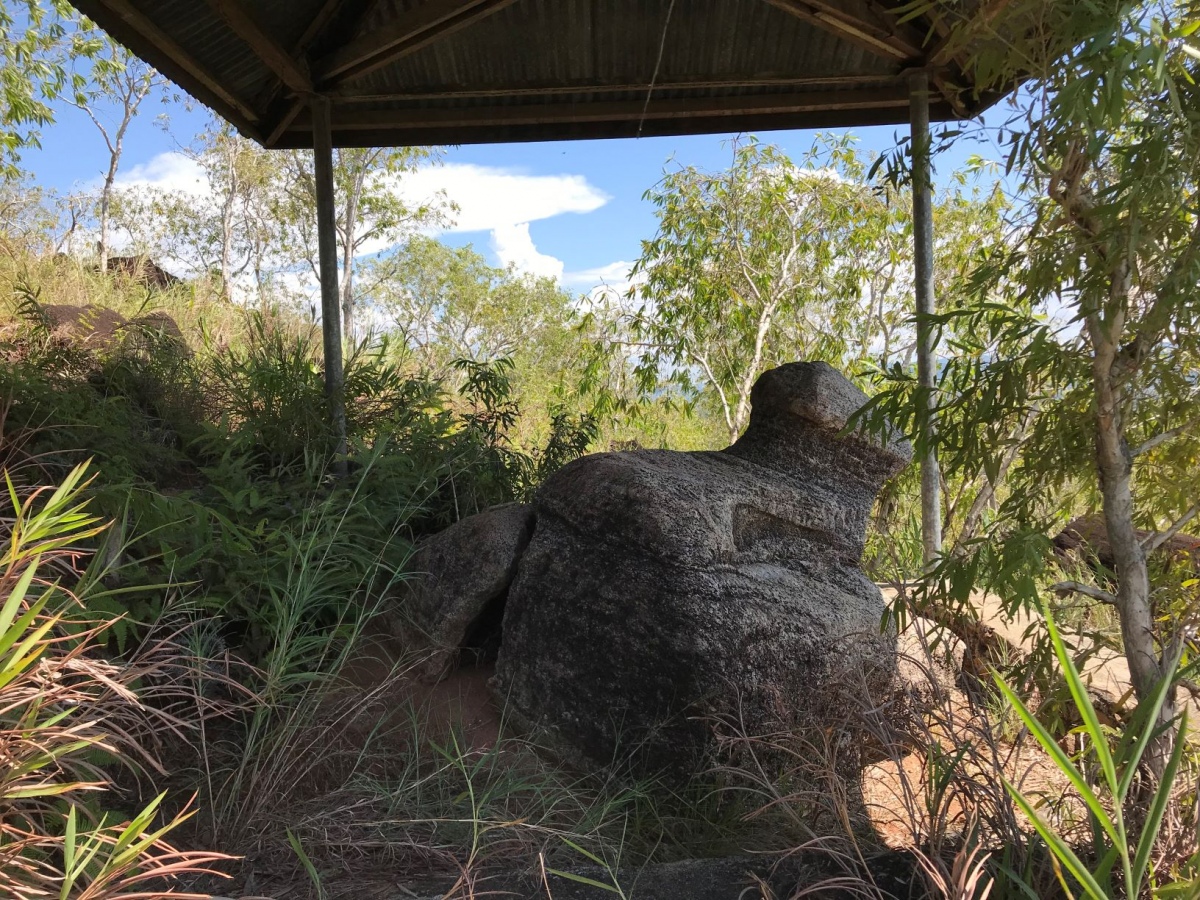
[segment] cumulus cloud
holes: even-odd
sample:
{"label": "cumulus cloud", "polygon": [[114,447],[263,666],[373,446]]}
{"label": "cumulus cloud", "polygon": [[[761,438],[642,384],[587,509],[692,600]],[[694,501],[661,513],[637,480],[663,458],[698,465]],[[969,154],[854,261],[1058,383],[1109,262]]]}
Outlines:
{"label": "cumulus cloud", "polygon": [[591,184],[582,175],[532,175],[519,170],[460,163],[449,163],[439,166],[426,168],[404,176],[399,186],[400,195],[411,202],[420,202],[441,193],[458,207],[447,230],[459,232],[485,231],[537,221],[568,213],[588,213],[605,205],[611,198]]}
{"label": "cumulus cloud", "polygon": [[580,175],[534,175],[519,170],[461,163],[449,163],[442,166],[427,168],[405,176],[397,186],[402,196],[411,202],[423,202],[440,194],[457,207],[444,231],[453,232],[490,232],[490,245],[504,265],[513,265],[520,271],[562,279],[565,267],[561,260],[538,251],[530,234],[530,223],[569,213],[584,214],[598,209],[612,199]]}
{"label": "cumulus cloud", "polygon": [[198,163],[177,152],[166,152],[156,156],[147,162],[135,165],[118,176],[116,184],[120,188],[150,188],[167,191],[179,191],[202,197],[211,191],[206,174]]}
{"label": "cumulus cloud", "polygon": [[512,266],[519,271],[538,276],[550,277],[558,281],[562,281],[565,267],[563,261],[553,256],[539,252],[531,238],[529,223],[501,225],[491,230],[491,246],[503,265]]}
{"label": "cumulus cloud", "polygon": [[[539,251],[531,238],[529,224],[565,214],[585,214],[603,207],[611,198],[589,182],[585,176],[570,174],[538,175],[521,170],[466,163],[449,163],[418,170],[395,180],[392,186],[405,201],[413,205],[428,203],[439,197],[456,207],[443,226],[434,229],[433,234],[446,233],[488,232],[490,245],[504,265],[513,265],[520,271],[563,279],[565,266],[562,260]],[[211,190],[201,166],[178,152],[166,152],[126,170],[118,179],[118,187],[184,191],[200,197]],[[388,249],[382,242],[374,241],[360,247],[360,255],[368,255]]]}

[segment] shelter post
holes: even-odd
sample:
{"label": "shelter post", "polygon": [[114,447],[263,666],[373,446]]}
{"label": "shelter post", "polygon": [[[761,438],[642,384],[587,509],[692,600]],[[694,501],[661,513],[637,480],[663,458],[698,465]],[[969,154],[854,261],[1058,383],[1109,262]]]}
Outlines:
{"label": "shelter post", "polygon": [[940,555],[942,547],[941,493],[939,463],[933,440],[937,428],[935,395],[936,357],[935,329],[929,318],[935,313],[934,290],[934,254],[931,175],[932,171],[928,75],[921,71],[911,75],[909,81],[912,159],[912,187],[918,375],[918,416],[924,449],[920,452],[922,540],[925,564],[929,565]]}
{"label": "shelter post", "polygon": [[330,103],[327,97],[313,95],[311,101],[318,238],[319,272],[321,294],[322,328],[325,370],[325,386],[334,438],[334,474],[345,475],[347,446],[340,300],[338,283],[332,137]]}

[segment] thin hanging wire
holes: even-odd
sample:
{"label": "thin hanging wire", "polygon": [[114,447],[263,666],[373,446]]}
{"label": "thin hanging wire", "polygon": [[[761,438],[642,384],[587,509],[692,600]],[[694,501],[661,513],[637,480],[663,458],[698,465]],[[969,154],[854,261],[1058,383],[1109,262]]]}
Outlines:
{"label": "thin hanging wire", "polygon": [[662,32],[658,54],[652,78],[648,86],[644,104],[638,126],[636,137],[640,138],[653,91],[658,77],[664,52],[666,37],[676,0],[671,0],[668,9]]}

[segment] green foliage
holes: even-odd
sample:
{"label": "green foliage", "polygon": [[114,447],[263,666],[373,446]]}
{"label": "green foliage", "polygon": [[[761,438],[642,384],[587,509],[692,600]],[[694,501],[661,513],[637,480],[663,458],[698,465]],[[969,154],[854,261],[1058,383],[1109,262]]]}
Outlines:
{"label": "green foliage", "polygon": [[196,355],[165,334],[127,328],[105,348],[85,349],[50,332],[34,289],[23,289],[24,319],[0,369],[0,396],[7,398],[6,430],[25,454],[37,458],[43,477],[68,470],[87,448],[104,474],[91,489],[102,509],[120,524],[104,545],[105,570],[86,600],[95,614],[127,614],[106,636],[120,653],[133,646],[170,599],[184,593],[192,606],[220,622],[223,639],[257,664],[275,652],[278,626],[297,606],[295,579],[304,572],[303,560],[320,553],[319,591],[304,601],[303,630],[312,635],[335,633],[349,610],[372,608],[401,571],[413,540],[496,503],[527,499],[544,477],[585,450],[596,434],[591,419],[555,409],[543,444],[527,449],[516,437],[524,415],[513,394],[511,361],[460,363],[464,388],[458,396],[405,369],[386,342],[360,345],[348,356],[346,370],[352,473],[347,481],[326,476],[333,445],[315,329],[251,313],[237,344],[205,347]]}
{"label": "green foliage", "polygon": [[[1132,803],[1139,783],[1139,763],[1153,741],[1161,709],[1173,687],[1178,659],[1174,660],[1152,695],[1143,700],[1135,715],[1115,741],[1099,721],[1085,684],[1068,652],[1051,614],[1045,610],[1049,639],[1083,723],[1080,730],[1087,740],[1088,760],[1071,759],[1008,683],[996,676],[999,689],[1061,773],[1065,775],[1086,804],[1093,832],[1092,867],[1083,862],[1068,841],[1037,813],[1038,804],[1006,780],[1008,792],[1045,841],[1058,864],[1055,869],[1066,895],[1071,896],[1080,887],[1091,900],[1142,897],[1144,888],[1151,888],[1154,896],[1179,896],[1172,891],[1195,890],[1197,884],[1167,886],[1163,877],[1155,878],[1153,853],[1180,769],[1186,738],[1177,741],[1164,771],[1147,802]],[[1132,831],[1139,807],[1146,810],[1137,831]],[[1187,712],[1178,726],[1182,734],[1187,735]],[[1102,793],[1096,793],[1096,774]]]}
{"label": "green foliage", "polygon": [[573,321],[572,298],[549,278],[537,278],[489,265],[473,247],[452,248],[430,238],[417,236],[404,243],[393,253],[376,258],[369,265],[370,278],[380,283],[377,307],[395,322],[400,337],[425,370],[438,375],[449,375],[453,359],[489,360],[551,354],[569,337]]}
{"label": "green foliage", "polygon": [[512,398],[510,375],[514,367],[510,360],[501,359],[490,365],[463,359],[453,364],[466,377],[463,392],[470,402],[470,408],[463,416],[463,437],[469,446],[478,447],[480,452],[477,472],[493,480],[493,490],[508,500],[529,500],[537,486],[565,463],[583,454],[596,438],[597,430],[593,417],[586,414],[576,415],[560,410],[552,411],[549,436],[543,448],[527,454],[514,446],[510,435],[519,418],[519,406]]}
{"label": "green foliage", "polygon": [[[644,196],[657,207],[659,234],[643,244],[642,254],[630,277],[645,279],[639,292],[642,303],[631,323],[631,341],[646,346],[635,371],[644,393],[654,393],[665,374],[691,396],[702,384],[715,392],[732,439],[747,421],[749,388],[760,372],[786,353],[818,358],[841,357],[849,304],[857,295],[857,269],[837,263],[852,256],[845,247],[858,233],[854,226],[866,192],[855,182],[857,162],[848,141],[824,138],[798,167],[776,148],[753,140],[734,144],[730,170],[711,174],[687,167],[666,175],[660,185]],[[783,348],[782,334],[808,317],[825,322],[823,329],[797,329],[798,346]]]}
{"label": "green foliage", "polygon": [[110,720],[113,692],[129,695],[130,673],[90,657],[107,622],[97,623],[70,642],[63,635],[74,599],[47,575],[64,568],[76,544],[100,532],[100,521],[88,514],[83,494],[86,464],[70,472],[56,489],[30,492],[23,500],[5,472],[8,509],[3,519],[6,531],[0,582],[0,733],[6,759],[0,785],[0,889],[8,896],[113,899],[166,884],[169,878],[206,871],[224,855],[176,850],[163,839],[190,816],[182,812],[158,825],[164,795],[159,795],[126,822],[111,813],[95,813],[94,793],[107,787],[105,777],[87,760],[91,752],[120,753]]}
{"label": "green foliage", "polygon": [[17,174],[20,150],[40,146],[40,130],[54,121],[53,102],[69,87],[69,79],[59,55],[61,44],[69,32],[69,22],[78,15],[65,0],[18,0],[0,5],[0,174],[7,178]]}
{"label": "green foliage", "polygon": [[[956,281],[961,301],[932,318],[944,353],[936,384],[937,430],[918,428],[915,373],[900,365],[879,372],[883,389],[863,415],[879,427],[889,417],[913,438],[919,452],[935,449],[951,482],[964,477],[985,483],[988,501],[983,508],[946,510],[954,545],[926,581],[928,602],[961,605],[973,589],[999,594],[1009,611],[1041,609],[1045,594],[1085,596],[1115,608],[1138,700],[1145,704],[1175,654],[1193,659],[1196,595],[1185,566],[1160,564],[1151,558],[1159,538],[1189,527],[1200,511],[1195,474],[1200,453],[1200,306],[1195,289],[1200,273],[1196,199],[1200,194],[1200,95],[1195,82],[1197,6],[1185,2],[1046,4],[1017,2],[1005,8],[1006,19],[967,30],[975,65],[986,84],[1008,84],[1019,70],[1034,101],[1018,106],[1003,127],[1009,170],[1024,202],[1009,214],[1012,240],[981,255]],[[1102,511],[1116,571],[1064,578],[1052,558],[1049,538],[1074,515]],[[1160,773],[1170,753],[1167,731],[1148,760]],[[1031,30],[1013,30],[1007,22],[1037,22]],[[1054,656],[1042,647],[1042,662],[1052,668]],[[1172,718],[1173,700],[1168,699],[1162,716]]]}
{"label": "green foliage", "polygon": [[[276,269],[287,262],[288,233],[283,190],[284,170],[278,155],[237,134],[228,123],[214,123],[180,151],[200,169],[207,181],[208,191],[122,191],[122,222],[135,236],[154,234],[153,246],[143,248],[155,255],[190,261],[197,271],[218,275],[222,294],[231,298],[238,279],[250,274],[264,310],[269,298],[276,295],[274,280]],[[138,227],[138,218],[154,224]]]}
{"label": "green foliage", "polygon": [[595,414],[595,398],[579,391],[580,375],[591,341],[580,331],[575,299],[551,279],[519,274],[515,270],[493,267],[472,247],[452,248],[429,238],[416,236],[391,253],[376,257],[366,269],[366,277],[377,284],[375,308],[395,325],[396,348],[432,378],[455,390],[465,390],[468,369],[458,363],[464,359],[476,364],[491,364],[503,359],[512,361],[506,375],[509,396],[526,414],[512,424],[509,439],[528,448],[553,440],[551,423],[561,416],[577,419]]}
{"label": "green foliage", "polygon": [[4,346],[5,364],[0,366],[0,395],[9,401],[6,420],[13,436],[24,433],[29,451],[61,477],[77,463],[79,447],[101,461],[110,483],[166,480],[182,463],[185,444],[197,436],[205,405],[196,369],[173,338],[146,325],[122,331],[108,348],[86,351],[52,335],[38,303],[39,292],[28,285],[18,287],[19,309],[24,320],[18,338]]}
{"label": "green foliage", "polygon": [[[384,246],[393,246],[422,227],[441,223],[448,209],[440,196],[412,206],[393,188],[397,178],[416,170],[421,164],[436,163],[442,154],[440,148],[406,147],[402,148],[344,148],[336,150],[334,159],[335,223],[341,268],[340,291],[344,335],[354,337],[356,308],[371,300],[378,282],[371,278],[356,284],[362,249],[367,242],[377,241]],[[308,262],[314,273],[318,270],[317,258],[318,238],[316,231],[316,187],[312,154],[294,151],[284,157],[283,198],[277,209],[282,224],[286,224],[295,256]]]}
{"label": "green foliage", "polygon": [[[687,400],[703,399],[724,420],[730,441],[736,439],[748,420],[751,386],[764,369],[799,359],[822,359],[851,372],[870,358],[911,365],[913,343],[907,315],[911,285],[911,219],[907,195],[867,178],[865,164],[848,137],[822,136],[797,164],[776,148],[753,139],[733,144],[733,160],[727,171],[712,173],[689,167],[670,172],[646,196],[657,209],[658,234],[644,243],[632,273],[640,305],[624,319],[612,320],[607,338],[616,353],[631,356],[640,393],[648,397],[671,385]],[[981,249],[1003,240],[1004,196],[997,190],[980,196],[963,177],[939,199],[935,210],[938,261],[943,274],[961,272]]]}

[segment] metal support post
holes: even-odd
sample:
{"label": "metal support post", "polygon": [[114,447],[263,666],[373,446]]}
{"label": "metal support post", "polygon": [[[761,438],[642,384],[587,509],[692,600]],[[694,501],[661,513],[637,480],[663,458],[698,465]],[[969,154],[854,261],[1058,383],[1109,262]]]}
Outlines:
{"label": "metal support post", "polygon": [[919,423],[926,448],[920,455],[921,487],[922,539],[925,563],[929,565],[940,555],[942,548],[942,527],[940,474],[937,454],[932,442],[937,427],[934,389],[936,377],[936,346],[934,329],[928,318],[935,313],[934,282],[934,255],[931,178],[932,174],[928,76],[924,71],[912,74],[909,79],[912,162],[913,222],[916,295]]}

